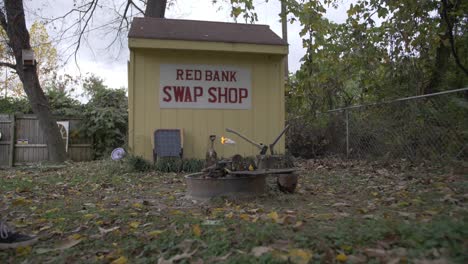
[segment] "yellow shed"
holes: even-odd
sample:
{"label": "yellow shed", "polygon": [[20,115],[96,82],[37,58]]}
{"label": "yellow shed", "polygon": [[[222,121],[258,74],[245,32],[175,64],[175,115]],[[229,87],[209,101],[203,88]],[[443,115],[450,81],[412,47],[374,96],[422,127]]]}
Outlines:
{"label": "yellow shed", "polygon": [[[183,20],[150,18],[134,18],[129,34],[130,61],[129,67],[129,146],[132,153],[151,160],[154,146],[153,134],[156,129],[181,129],[183,133],[183,152],[185,158],[204,158],[209,144],[209,135],[217,135],[216,149],[218,156],[229,157],[235,154],[246,156],[252,156],[259,153],[258,149],[234,135],[225,132],[226,128],[234,129],[254,140],[266,144],[270,144],[285,126],[284,79],[284,68],[283,61],[288,52],[288,44],[265,25],[259,25]],[[218,139],[222,136],[226,136],[236,141],[236,145],[221,145]],[[276,152],[285,153],[284,137],[275,148]]]}

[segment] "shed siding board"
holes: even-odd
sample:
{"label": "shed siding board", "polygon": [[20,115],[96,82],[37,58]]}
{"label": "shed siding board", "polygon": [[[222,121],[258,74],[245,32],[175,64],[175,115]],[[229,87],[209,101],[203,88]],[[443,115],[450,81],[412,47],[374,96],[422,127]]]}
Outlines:
{"label": "shed siding board", "polygon": [[[256,141],[262,142],[266,144],[271,142],[284,125],[284,102],[282,98],[284,94],[282,64],[282,55],[236,53],[209,51],[167,50],[155,49],[139,49],[131,48],[130,68],[135,67],[129,79],[130,121],[129,142],[136,155],[141,155],[150,160],[152,159],[152,149],[154,145],[152,137],[154,130],[177,128],[184,130],[184,157],[190,157],[203,158],[209,144],[208,136],[215,133],[218,137],[216,148],[219,156],[227,157],[237,153],[244,155],[254,155],[258,153],[258,149],[234,135],[224,132],[227,127],[237,130]],[[195,109],[159,109],[159,94],[160,64],[192,64],[227,65],[239,67],[250,68],[252,73],[252,108],[248,110],[217,110]],[[221,146],[218,138],[223,135],[232,138],[238,143],[233,146]],[[276,148],[279,152],[284,152],[284,140],[282,140]]]}
{"label": "shed siding board", "polygon": [[[145,58],[143,52],[136,52],[135,65],[135,87],[141,87],[145,89],[134,89],[135,102],[141,102],[139,103],[135,103],[134,109],[135,109],[134,117],[135,119],[134,135],[135,147],[135,153],[138,153],[140,155],[144,155],[145,144],[149,144],[148,139],[149,135],[144,135],[145,123],[145,105],[144,94],[151,91],[146,91],[144,75],[145,67],[144,68]],[[147,110],[150,111],[150,109]]]}
{"label": "shed siding board", "polygon": [[129,147],[132,151],[133,150],[135,145],[134,140],[134,107],[134,87],[135,73],[134,75],[135,55],[134,53],[131,49],[130,54],[130,60],[128,64],[129,70],[128,68],[129,73],[128,78],[129,84],[128,109],[129,117],[128,115],[129,121],[129,130],[128,134],[129,138]]}

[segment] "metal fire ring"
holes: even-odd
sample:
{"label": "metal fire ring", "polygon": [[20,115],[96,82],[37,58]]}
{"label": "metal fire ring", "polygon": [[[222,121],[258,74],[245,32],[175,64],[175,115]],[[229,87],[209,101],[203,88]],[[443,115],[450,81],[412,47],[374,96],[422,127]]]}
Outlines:
{"label": "metal fire ring", "polygon": [[224,196],[236,198],[245,198],[257,196],[265,193],[266,187],[266,174],[256,175],[215,178],[207,178],[201,177],[206,173],[193,173],[185,176],[187,187],[187,195],[191,198],[207,199],[208,198]]}

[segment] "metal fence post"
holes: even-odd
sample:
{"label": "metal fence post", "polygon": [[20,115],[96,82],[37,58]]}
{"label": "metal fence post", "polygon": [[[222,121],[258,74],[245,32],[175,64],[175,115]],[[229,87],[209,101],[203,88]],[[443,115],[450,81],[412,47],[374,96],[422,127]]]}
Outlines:
{"label": "metal fence post", "polygon": [[345,111],[346,133],[346,157],[349,158],[349,111],[347,108]]}

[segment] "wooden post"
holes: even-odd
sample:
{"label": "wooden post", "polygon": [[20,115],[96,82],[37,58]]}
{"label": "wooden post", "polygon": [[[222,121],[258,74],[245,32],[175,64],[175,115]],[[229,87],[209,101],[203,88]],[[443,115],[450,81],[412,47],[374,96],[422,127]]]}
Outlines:
{"label": "wooden post", "polygon": [[12,114],[10,117],[11,122],[10,125],[10,135],[9,160],[9,166],[12,167],[14,166],[14,160],[15,142],[15,131],[16,133],[15,124],[15,114]]}

